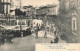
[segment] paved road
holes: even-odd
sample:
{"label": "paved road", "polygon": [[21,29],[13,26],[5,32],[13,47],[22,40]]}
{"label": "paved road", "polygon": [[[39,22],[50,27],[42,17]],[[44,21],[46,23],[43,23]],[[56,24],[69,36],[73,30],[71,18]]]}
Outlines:
{"label": "paved road", "polygon": [[[50,43],[52,39],[54,42],[54,36],[49,34],[47,34],[47,37],[49,38],[44,38],[43,35],[44,37],[44,33],[45,32],[41,31],[39,33],[39,38],[37,39],[35,39],[35,34],[33,34],[29,36],[16,38],[12,39],[13,44],[5,44],[1,46],[0,47],[0,51],[35,51],[35,44],[38,43]],[[60,40],[60,44],[62,41],[63,40]],[[64,40],[63,42],[65,43]]]}
{"label": "paved road", "polygon": [[[0,51],[27,51],[25,50],[30,51],[35,51],[35,44],[38,43],[50,43],[51,40],[55,40],[54,39],[49,37],[47,38],[43,38],[42,34],[40,34],[41,33],[43,32],[41,31],[39,32],[39,38],[37,39],[36,40],[34,35],[32,35],[24,37],[16,38],[12,39],[13,44],[5,44],[1,46],[0,47]],[[50,36],[49,34],[48,36]],[[46,42],[46,40],[47,40],[47,41]]]}

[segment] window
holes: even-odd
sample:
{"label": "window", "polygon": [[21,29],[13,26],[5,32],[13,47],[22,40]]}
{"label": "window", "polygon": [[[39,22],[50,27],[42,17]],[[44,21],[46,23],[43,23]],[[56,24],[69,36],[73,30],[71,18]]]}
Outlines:
{"label": "window", "polygon": [[73,30],[75,30],[75,20],[73,20]]}
{"label": "window", "polygon": [[76,18],[72,18],[72,30],[77,30],[77,22]]}
{"label": "window", "polygon": [[25,25],[25,22],[19,22],[18,25]]}
{"label": "window", "polygon": [[18,25],[26,25],[24,20],[19,20]]}

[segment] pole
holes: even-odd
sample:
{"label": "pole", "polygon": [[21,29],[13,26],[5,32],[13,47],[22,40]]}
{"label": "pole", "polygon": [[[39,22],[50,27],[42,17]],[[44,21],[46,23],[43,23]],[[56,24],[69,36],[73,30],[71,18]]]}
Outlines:
{"label": "pole", "polygon": [[47,15],[45,15],[45,21],[44,19],[45,27],[44,26],[45,30],[44,38],[47,38],[47,34],[46,23],[47,23],[46,20]]}
{"label": "pole", "polygon": [[21,1],[22,0],[20,0],[20,9],[22,5],[21,4],[22,4]]}

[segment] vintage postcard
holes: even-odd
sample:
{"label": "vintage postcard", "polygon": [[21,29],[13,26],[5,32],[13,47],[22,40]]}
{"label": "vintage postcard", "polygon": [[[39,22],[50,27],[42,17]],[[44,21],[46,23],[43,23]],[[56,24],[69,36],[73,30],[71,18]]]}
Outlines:
{"label": "vintage postcard", "polygon": [[80,48],[80,0],[0,0],[0,51],[80,51],[79,46]]}

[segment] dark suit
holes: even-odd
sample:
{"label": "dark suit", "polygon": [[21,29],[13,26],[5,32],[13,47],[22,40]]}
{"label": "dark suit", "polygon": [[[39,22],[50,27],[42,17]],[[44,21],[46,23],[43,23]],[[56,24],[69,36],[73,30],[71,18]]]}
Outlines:
{"label": "dark suit", "polygon": [[55,36],[54,43],[58,43],[59,39],[60,38],[56,37]]}

